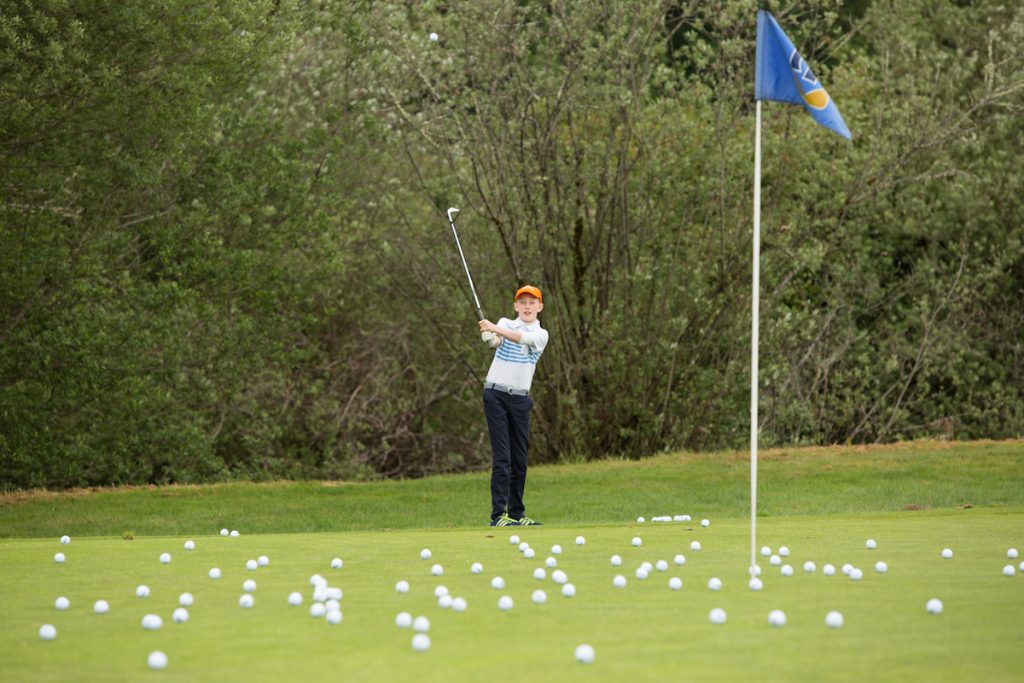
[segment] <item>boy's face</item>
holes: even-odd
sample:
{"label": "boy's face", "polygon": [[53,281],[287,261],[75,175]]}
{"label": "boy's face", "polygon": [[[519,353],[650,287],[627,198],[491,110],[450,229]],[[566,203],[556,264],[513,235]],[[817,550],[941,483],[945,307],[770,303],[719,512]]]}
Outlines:
{"label": "boy's face", "polygon": [[536,321],[538,315],[543,309],[543,304],[534,296],[527,294],[523,294],[514,302],[514,309],[521,320],[528,323]]}

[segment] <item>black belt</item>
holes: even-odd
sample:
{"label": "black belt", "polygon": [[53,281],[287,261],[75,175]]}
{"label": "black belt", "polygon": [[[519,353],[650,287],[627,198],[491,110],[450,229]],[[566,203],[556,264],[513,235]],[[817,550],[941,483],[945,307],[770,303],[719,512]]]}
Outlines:
{"label": "black belt", "polygon": [[503,393],[507,393],[511,395],[524,396],[529,396],[529,390],[515,388],[507,385],[490,382],[485,382],[483,386],[486,389],[492,389]]}

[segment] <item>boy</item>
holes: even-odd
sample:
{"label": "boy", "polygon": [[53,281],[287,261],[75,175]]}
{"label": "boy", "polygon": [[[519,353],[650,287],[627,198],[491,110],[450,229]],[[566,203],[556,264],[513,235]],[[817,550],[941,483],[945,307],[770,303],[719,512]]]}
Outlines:
{"label": "boy", "polygon": [[525,515],[523,497],[527,470],[530,415],[533,402],[530,389],[536,365],[548,341],[548,332],[541,327],[537,318],[543,307],[541,291],[535,286],[527,285],[519,288],[514,297],[514,309],[518,315],[515,321],[502,317],[496,324],[484,319],[478,323],[484,340],[497,348],[484,385],[483,403],[491,440],[492,458],[491,494],[492,500],[490,526],[515,526],[540,524]]}

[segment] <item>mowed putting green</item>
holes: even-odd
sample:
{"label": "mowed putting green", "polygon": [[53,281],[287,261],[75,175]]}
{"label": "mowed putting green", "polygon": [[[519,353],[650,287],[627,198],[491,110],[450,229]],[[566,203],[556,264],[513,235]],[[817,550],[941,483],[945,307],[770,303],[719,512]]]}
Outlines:
{"label": "mowed putting green", "polygon": [[[550,523],[540,528],[493,529],[476,525],[487,494],[480,474],[418,481],[324,486],[314,483],[157,488],[59,494],[11,494],[0,501],[0,581],[0,680],[355,680],[456,681],[512,678],[525,681],[754,680],[1020,681],[1024,659],[1024,575],[1006,550],[1024,550],[1024,449],[1020,442],[948,444],[928,443],[875,448],[798,449],[765,453],[758,546],[789,546],[789,578],[762,556],[764,590],[748,589],[749,525],[743,454],[673,454],[634,463],[612,462],[531,469],[531,513]],[[313,573],[342,589],[343,622],[335,626],[310,616]],[[422,654],[411,649],[412,631],[394,625],[399,611],[429,617],[432,646]],[[532,575],[552,555],[577,591],[565,598],[547,566],[543,581]],[[464,614],[441,608],[433,595],[438,584],[469,603]],[[171,615],[186,590],[195,596],[188,623],[174,623]],[[633,522],[637,515],[692,514],[689,522]],[[168,668],[150,672],[145,661],[154,649],[168,654]],[[579,665],[572,654],[582,642],[594,647],[597,661]],[[637,579],[639,564],[666,560],[669,570]],[[252,609],[238,606],[247,578],[257,582]],[[823,621],[831,609],[843,613],[844,627],[830,630]],[[147,632],[140,623],[150,612],[163,618],[162,629]],[[515,533],[537,553],[529,560],[509,540]],[[57,639],[44,642],[37,633],[45,622],[57,627]],[[712,625],[707,614],[716,607],[726,610],[727,623]],[[270,566],[248,571],[246,561],[267,554]],[[932,616],[924,607],[931,597],[943,601],[943,613]],[[859,582],[840,573],[847,562],[864,572]],[[768,613],[784,610],[786,626],[770,627]],[[242,531],[237,539],[216,535],[224,524]],[[60,595],[70,599],[70,610],[58,611],[53,604]],[[98,599],[109,602],[109,614],[92,613]],[[547,592],[546,605],[530,601],[537,588]],[[510,612],[497,609],[504,594],[515,602]],[[292,591],[304,594],[301,607],[287,604]],[[395,592],[397,580],[411,584],[408,595]],[[136,598],[138,584],[150,586],[149,598]],[[722,579],[722,591],[708,590],[711,577]],[[617,573],[628,579],[624,589],[611,584]],[[490,588],[494,576],[504,577],[504,590]],[[670,577],[682,579],[682,590],[669,590]],[[212,566],[223,570],[219,581],[207,577]],[[822,574],[826,562],[837,568],[835,577]],[[806,560],[816,562],[816,573],[803,572]],[[69,546],[57,542],[63,532],[73,536]],[[472,562],[484,564],[481,575],[470,572]],[[443,576],[431,575],[433,564],[444,566]]]}

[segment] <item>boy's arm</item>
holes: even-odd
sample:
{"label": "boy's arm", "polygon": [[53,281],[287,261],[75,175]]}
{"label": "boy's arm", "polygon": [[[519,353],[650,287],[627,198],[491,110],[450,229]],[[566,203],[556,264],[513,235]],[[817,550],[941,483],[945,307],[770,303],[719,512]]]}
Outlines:
{"label": "boy's arm", "polygon": [[479,322],[480,330],[485,333],[490,332],[501,337],[508,339],[515,343],[519,343],[523,336],[521,332],[500,326],[485,319]]}

